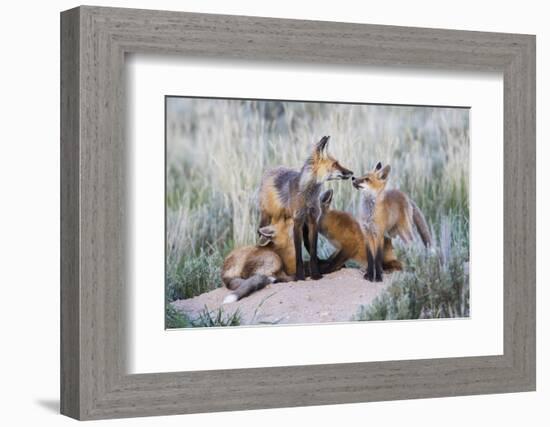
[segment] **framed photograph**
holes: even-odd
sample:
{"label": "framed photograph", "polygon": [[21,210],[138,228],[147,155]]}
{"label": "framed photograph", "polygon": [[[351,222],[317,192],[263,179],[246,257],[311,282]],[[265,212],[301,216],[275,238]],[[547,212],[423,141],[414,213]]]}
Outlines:
{"label": "framed photograph", "polygon": [[535,36],[111,8],[84,6],[61,13],[61,413],[79,420],[314,405],[535,390]]}

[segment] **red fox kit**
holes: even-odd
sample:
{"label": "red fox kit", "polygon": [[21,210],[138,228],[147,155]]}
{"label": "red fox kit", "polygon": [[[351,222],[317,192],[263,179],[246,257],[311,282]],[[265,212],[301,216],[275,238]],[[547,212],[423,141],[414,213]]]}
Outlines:
{"label": "red fox kit", "polygon": [[222,280],[226,287],[232,291],[224,299],[223,304],[236,301],[247,296],[271,283],[278,282],[284,282],[292,280],[295,273],[295,264],[294,247],[291,236],[293,220],[289,219],[284,219],[273,224],[262,227],[258,230],[259,234],[259,243],[255,246],[248,246],[235,249],[226,257],[221,271]]}
{"label": "red fox kit", "polygon": [[[330,208],[333,194],[333,189],[325,191],[321,197],[321,208],[322,212],[319,222],[319,231],[323,236],[329,240],[336,250],[326,261],[321,264],[321,272],[328,273],[337,270],[348,260],[354,260],[362,266],[367,268],[368,264],[366,249],[368,242],[366,237],[358,221],[350,214],[344,211],[334,210]],[[383,249],[383,267],[385,271],[397,270],[401,270],[402,266],[395,256],[392,243],[390,238],[384,236]]]}
{"label": "red fox kit", "polygon": [[385,190],[387,179],[391,169],[389,165],[382,167],[380,161],[372,171],[361,177],[353,180],[353,186],[362,191],[361,214],[361,224],[368,239],[372,242],[372,246],[367,245],[367,251],[368,266],[365,278],[371,280],[382,281],[382,257],[383,240],[386,233],[391,237],[398,235],[404,242],[409,243],[413,238],[413,223],[415,224],[425,246],[429,247],[432,243],[431,235],[423,215],[415,203],[399,190]]}
{"label": "red fox kit", "polygon": [[303,240],[310,256],[311,279],[318,279],[322,277],[319,268],[317,256],[317,224],[320,213],[319,197],[323,183],[328,180],[347,179],[352,176],[353,172],[343,167],[327,152],[329,136],[324,136],[314,147],[313,152],[299,171],[283,167],[268,170],[263,176],[260,191],[260,208],[261,214],[260,227],[283,218],[290,218],[294,220],[293,235],[296,263],[295,267],[297,280],[305,280],[305,273],[301,248]]}

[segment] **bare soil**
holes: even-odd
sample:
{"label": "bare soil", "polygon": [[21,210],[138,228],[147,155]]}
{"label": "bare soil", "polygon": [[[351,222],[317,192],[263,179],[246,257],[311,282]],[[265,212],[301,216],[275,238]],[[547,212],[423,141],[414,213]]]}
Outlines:
{"label": "bare soil", "polygon": [[175,309],[183,312],[193,320],[206,308],[210,311],[217,311],[221,306],[227,315],[231,315],[238,310],[241,317],[241,325],[264,324],[287,324],[341,322],[351,321],[357,313],[361,305],[368,305],[390,285],[392,274],[385,274],[383,282],[376,283],[367,281],[363,278],[363,274],[359,269],[345,268],[339,271],[326,275],[322,279],[315,281],[309,279],[305,281],[272,284],[249,296],[233,303],[222,305],[222,301],[229,291],[225,288],[219,288],[190,299],[176,301],[172,303]]}

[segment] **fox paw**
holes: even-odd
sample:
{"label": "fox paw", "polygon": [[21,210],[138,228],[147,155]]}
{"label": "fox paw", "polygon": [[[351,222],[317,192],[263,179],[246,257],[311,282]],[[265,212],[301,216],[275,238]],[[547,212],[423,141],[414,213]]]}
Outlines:
{"label": "fox paw", "polygon": [[322,278],[324,276],[320,273],[312,273],[311,275],[311,279],[314,280],[318,280]]}
{"label": "fox paw", "polygon": [[301,273],[296,273],[295,278],[296,281],[301,281],[305,280],[305,276],[303,272]]}

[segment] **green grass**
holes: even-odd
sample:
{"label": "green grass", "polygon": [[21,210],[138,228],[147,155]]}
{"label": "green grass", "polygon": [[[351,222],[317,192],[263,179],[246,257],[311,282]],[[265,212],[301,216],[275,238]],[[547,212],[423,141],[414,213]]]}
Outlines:
{"label": "green grass", "polygon": [[352,320],[393,320],[431,318],[468,317],[470,312],[469,271],[469,252],[460,236],[462,231],[458,229],[453,230],[451,224],[443,223],[440,234],[437,248],[432,251],[427,251],[420,248],[407,248],[397,253],[405,266],[405,271],[398,273],[387,290],[379,296],[369,306],[361,306],[357,314]]}
{"label": "green grass", "polygon": [[192,321],[192,327],[216,327],[239,326],[241,323],[241,316],[238,310],[231,314],[225,313],[224,309],[220,307],[216,310],[209,311],[206,306],[199,314],[197,318]]}
{"label": "green grass", "polygon": [[223,262],[223,255],[220,250],[200,250],[197,255],[180,258],[177,263],[168,270],[166,295],[169,301],[190,298],[218,287],[222,285],[220,273]]}
{"label": "green grass", "polygon": [[239,326],[241,323],[241,315],[238,310],[232,313],[226,313],[223,308],[219,308],[216,310],[210,310],[205,306],[203,310],[194,318],[174,308],[171,304],[167,303],[166,306],[166,329],[183,328],[208,327],[216,327]]}
{"label": "green grass", "polygon": [[[398,188],[410,195],[424,213],[437,239],[438,260],[447,259],[438,269],[431,257],[423,258],[421,242],[402,248],[400,254],[407,270],[395,287],[401,287],[403,296],[381,302],[389,312],[412,316],[418,312],[418,302],[408,303],[412,308],[407,314],[403,311],[404,301],[422,294],[421,290],[428,287],[434,295],[430,303],[421,300],[422,307],[431,306],[433,316],[459,315],[455,305],[445,301],[458,297],[455,292],[445,290],[448,283],[457,283],[454,276],[449,280],[449,256],[468,263],[469,221],[469,115],[466,109],[361,105],[239,101],[172,98],[167,102],[167,235],[166,296],[169,301],[192,297],[221,286],[220,271],[224,258],[233,248],[255,243],[259,216],[257,191],[262,174],[267,168],[279,165],[300,168],[309,154],[312,144],[323,135],[331,135],[329,150],[341,163],[359,176],[371,168],[379,160],[392,166],[388,188]],[[349,181],[334,181],[325,186],[334,189],[333,207],[358,214],[360,196]],[[319,251],[321,257],[329,257],[332,247],[320,238]]]}
{"label": "green grass", "polygon": [[167,303],[166,305],[165,320],[165,325],[166,329],[183,328],[191,327],[192,325],[190,320],[186,316],[176,309],[171,305]]}

